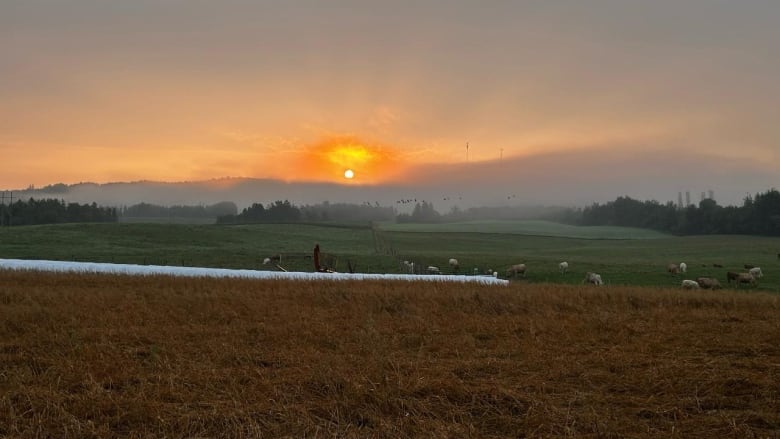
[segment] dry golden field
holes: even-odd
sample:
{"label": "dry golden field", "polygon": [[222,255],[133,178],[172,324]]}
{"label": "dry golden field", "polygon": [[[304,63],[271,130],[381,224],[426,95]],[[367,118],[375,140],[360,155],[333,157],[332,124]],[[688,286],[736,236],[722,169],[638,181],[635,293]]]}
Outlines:
{"label": "dry golden field", "polygon": [[518,283],[505,287],[422,283],[280,282],[152,277],[36,274],[0,271],[0,437],[347,437],[778,437],[780,430],[780,296],[749,292],[700,292],[632,287],[596,287]]}

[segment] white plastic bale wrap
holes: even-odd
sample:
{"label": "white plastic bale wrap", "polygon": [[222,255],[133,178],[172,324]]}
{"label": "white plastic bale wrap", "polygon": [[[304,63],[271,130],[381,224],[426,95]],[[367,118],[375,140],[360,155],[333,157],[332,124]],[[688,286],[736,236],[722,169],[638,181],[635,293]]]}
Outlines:
{"label": "white plastic bale wrap", "polygon": [[163,275],[187,277],[239,278],[256,279],[287,280],[309,281],[314,280],[365,280],[448,282],[473,283],[489,285],[508,285],[509,281],[488,276],[436,275],[341,273],[294,272],[284,272],[255,270],[165,266],[101,263],[34,260],[0,259],[0,269],[69,273],[86,273],[140,275]]}

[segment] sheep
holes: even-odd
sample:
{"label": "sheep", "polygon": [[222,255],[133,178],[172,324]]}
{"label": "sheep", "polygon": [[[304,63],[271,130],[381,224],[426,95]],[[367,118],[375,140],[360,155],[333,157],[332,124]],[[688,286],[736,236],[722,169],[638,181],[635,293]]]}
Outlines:
{"label": "sheep", "polygon": [[439,274],[441,273],[439,268],[435,266],[428,266],[426,270],[428,274]]}
{"label": "sheep", "polygon": [[448,262],[449,265],[454,272],[457,272],[459,268],[459,264],[458,260],[454,258],[450,258]]}
{"label": "sheep", "polygon": [[523,277],[525,278],[526,274],[526,265],[524,264],[517,264],[509,267],[506,271],[506,273],[507,277],[511,277],[509,276],[515,277],[519,274]]}
{"label": "sheep", "polygon": [[736,284],[738,286],[745,283],[752,285],[756,285],[756,278],[750,273],[738,273],[729,271],[727,274],[727,280],[730,285],[732,279]]}
{"label": "sheep", "polygon": [[751,264],[745,264],[743,265],[744,269],[749,270],[755,267],[755,265]]}
{"label": "sheep", "polygon": [[744,283],[749,284],[752,286],[756,286],[757,284],[757,279],[750,273],[739,273],[739,275],[737,279],[737,284],[738,286]]}
{"label": "sheep", "polygon": [[681,285],[683,289],[699,289],[700,287],[699,283],[698,282],[693,280],[685,279],[684,281],[683,279]]}
{"label": "sheep", "polygon": [[687,264],[683,262],[682,261],[679,265],[679,269],[681,273],[686,273],[687,271]]}
{"label": "sheep", "polygon": [[718,289],[722,288],[720,283],[719,283],[718,279],[714,278],[706,277],[700,277],[696,279],[696,281],[702,289]]}
{"label": "sheep", "polygon": [[561,273],[562,274],[566,274],[569,265],[568,262],[564,261],[559,263],[559,269]]}
{"label": "sheep", "polygon": [[757,279],[763,277],[763,275],[762,271],[760,267],[754,267],[748,270],[750,271],[747,271]]}
{"label": "sheep", "polygon": [[275,254],[271,256],[263,259],[263,264],[266,265],[273,262],[277,264],[281,264],[281,254]]}
{"label": "sheep", "polygon": [[680,269],[678,265],[673,263],[670,263],[667,268],[667,271],[673,275],[678,274]]}
{"label": "sheep", "polygon": [[405,260],[402,263],[402,269],[408,273],[412,275],[415,271],[415,264],[416,263]]}
{"label": "sheep", "polygon": [[585,277],[582,282],[583,284],[587,284],[602,285],[603,283],[601,276],[599,274],[592,272],[587,272]]}

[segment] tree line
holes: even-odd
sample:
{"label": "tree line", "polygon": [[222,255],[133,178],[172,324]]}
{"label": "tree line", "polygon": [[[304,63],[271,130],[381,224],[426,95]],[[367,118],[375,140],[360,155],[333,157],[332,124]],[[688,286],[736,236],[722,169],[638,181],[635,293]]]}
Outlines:
{"label": "tree line", "polygon": [[377,204],[365,204],[333,203],[325,202],[313,205],[296,206],[288,200],[279,200],[269,204],[255,203],[235,215],[225,215],[217,218],[217,224],[275,223],[314,222],[354,222],[391,221],[395,218],[396,212],[392,207],[384,207]]}
{"label": "tree line", "polygon": [[118,218],[116,208],[99,206],[95,203],[89,204],[67,203],[63,200],[53,199],[42,199],[38,200],[31,198],[26,201],[22,200],[6,205],[0,206],[0,222],[4,225],[30,225],[83,222],[116,222]]}
{"label": "tree line", "polygon": [[435,208],[432,202],[423,201],[416,203],[411,213],[405,213],[396,215],[396,221],[400,223],[429,223],[486,220],[510,220],[533,219],[554,219],[560,221],[571,214],[571,209],[552,206],[510,206],[476,207],[465,209],[454,206],[446,213],[439,213]]}
{"label": "tree line", "polygon": [[713,199],[704,199],[697,205],[692,204],[682,208],[671,202],[662,205],[656,201],[640,201],[627,197],[620,197],[604,204],[595,203],[588,207],[566,213],[566,222],[581,225],[608,225],[646,228],[679,235],[706,234],[744,234],[780,236],[780,193],[775,188],[746,198],[741,206],[721,206]]}
{"label": "tree line", "polygon": [[223,202],[208,206],[161,206],[145,203],[119,208],[98,206],[95,202],[88,204],[68,203],[59,199],[20,200],[8,205],[0,205],[0,225],[24,225],[79,222],[117,222],[120,216],[141,217],[216,218],[217,224],[320,222],[360,222],[383,221],[414,222],[444,222],[486,219],[516,219],[543,218],[576,225],[605,225],[646,228],[679,235],[704,234],[747,234],[780,236],[780,191],[772,190],[745,197],[741,206],[720,206],[714,199],[704,199],[698,205],[678,206],[671,202],[662,204],[654,200],[642,201],[623,196],[604,204],[595,203],[582,209],[540,208],[530,211],[528,207],[481,207],[464,210],[454,207],[447,214],[440,214],[431,202],[416,203],[411,213],[398,214],[394,208],[369,203],[357,204],[324,202],[316,205],[296,206],[286,199],[267,204],[255,203],[239,212],[234,202]]}

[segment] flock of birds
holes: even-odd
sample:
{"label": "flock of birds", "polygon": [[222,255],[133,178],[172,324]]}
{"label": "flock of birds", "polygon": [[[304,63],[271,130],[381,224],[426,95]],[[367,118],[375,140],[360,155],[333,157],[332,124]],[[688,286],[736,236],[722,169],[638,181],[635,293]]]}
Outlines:
{"label": "flock of birds", "polygon": [[[404,199],[396,200],[395,203],[404,205],[408,204],[417,203],[419,199],[415,198],[406,198]],[[458,197],[450,196],[442,196],[442,201],[446,201],[457,200],[462,201],[462,196],[456,196]],[[517,194],[506,195],[506,199],[509,200],[517,198]],[[419,201],[424,201],[423,199]]]}

